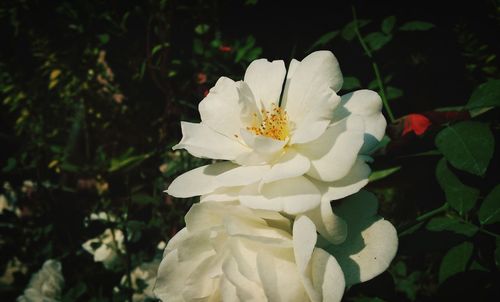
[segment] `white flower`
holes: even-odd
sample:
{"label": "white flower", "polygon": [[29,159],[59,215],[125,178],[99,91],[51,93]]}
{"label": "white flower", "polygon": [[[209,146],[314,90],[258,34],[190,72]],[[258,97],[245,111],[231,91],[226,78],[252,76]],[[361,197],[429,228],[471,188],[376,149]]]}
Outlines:
{"label": "white flower", "polygon": [[[262,59],[252,62],[246,71],[243,81],[236,82],[222,76],[199,106],[201,124],[182,122],[183,139],[174,149],[183,148],[195,156],[227,161],[197,168],[178,177],[168,188],[168,193],[176,197],[188,197],[201,195],[201,201],[214,201],[237,200],[250,208],[280,211],[293,215],[311,211],[320,217],[334,219],[340,228],[345,228],[345,223],[331,215],[329,202],[355,193],[367,183],[370,169],[366,163],[369,153],[384,135],[386,122],[381,112],[382,103],[377,93],[369,90],[359,90],[341,97],[337,95],[343,81],[338,63],[332,52],[319,51],[311,54],[302,61],[292,60],[287,72],[283,61],[269,61]],[[345,238],[345,232],[334,232],[326,227],[319,227],[323,235],[333,242],[342,242]]]}
{"label": "white flower", "polygon": [[0,214],[3,214],[4,210],[7,210],[12,211],[13,208],[10,203],[5,196],[6,195],[0,194]]}
{"label": "white flower", "polygon": [[29,283],[22,296],[18,297],[17,302],[56,302],[61,300],[61,294],[64,283],[64,279],[61,268],[61,263],[56,260],[47,260],[39,271],[32,276]]}
{"label": "white flower", "polygon": [[108,228],[101,235],[96,238],[91,239],[82,244],[82,247],[88,252],[94,256],[94,262],[103,262],[103,265],[108,269],[113,267],[118,259],[118,253],[125,253],[124,243],[123,245],[124,238],[123,234],[121,230],[117,229],[112,230]]}
{"label": "white flower", "polygon": [[202,203],[193,205],[185,218],[187,226],[169,241],[158,271],[158,276],[154,292],[162,301],[340,301],[347,281],[347,285],[367,280],[384,271],[394,256],[397,246],[397,237],[394,229],[390,223],[375,216],[373,198],[360,193],[343,202],[338,211],[345,218],[353,218],[349,224],[352,229],[343,244],[324,246],[333,252],[332,256],[323,249],[316,247],[317,238],[315,226],[308,217],[303,215],[296,218],[292,227],[289,219],[274,211],[254,210],[232,203]]}
{"label": "white flower", "polygon": [[[153,289],[156,279],[156,275],[160,263],[160,259],[156,259],[150,262],[143,263],[135,268],[131,273],[131,284],[134,291],[132,298],[134,302],[146,301],[148,299],[154,299]],[[128,281],[127,280],[127,276],[123,276],[121,282],[122,285],[126,285]]]}

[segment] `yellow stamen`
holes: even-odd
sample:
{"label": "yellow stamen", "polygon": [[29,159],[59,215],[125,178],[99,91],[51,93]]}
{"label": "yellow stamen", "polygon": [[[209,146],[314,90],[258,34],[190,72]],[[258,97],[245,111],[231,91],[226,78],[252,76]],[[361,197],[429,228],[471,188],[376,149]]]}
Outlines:
{"label": "yellow stamen", "polygon": [[282,108],[275,105],[277,104],[272,103],[272,111],[261,110],[262,119],[258,121],[257,114],[254,114],[254,120],[253,125],[246,129],[250,131],[257,135],[260,135],[284,141],[289,135],[288,119],[286,111]]}

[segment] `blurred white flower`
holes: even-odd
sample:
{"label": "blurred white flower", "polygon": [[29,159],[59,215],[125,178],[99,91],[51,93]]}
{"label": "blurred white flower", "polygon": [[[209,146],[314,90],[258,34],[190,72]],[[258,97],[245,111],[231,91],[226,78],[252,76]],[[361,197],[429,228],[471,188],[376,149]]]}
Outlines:
{"label": "blurred white flower", "polygon": [[33,181],[29,180],[25,180],[24,182],[23,180],[23,186],[22,184],[21,190],[22,192],[28,195],[32,194],[36,189],[36,185]]}
{"label": "blurred white flower", "polygon": [[88,252],[94,256],[94,262],[103,262],[103,265],[108,269],[113,267],[116,263],[119,258],[119,253],[125,253],[125,248],[123,243],[124,239],[124,236],[121,230],[117,229],[112,230],[108,228],[99,236],[95,238],[89,240],[82,244],[82,247]]}
{"label": "blurred white flower", "polygon": [[202,203],[193,205],[185,218],[187,226],[169,241],[159,268],[154,293],[163,301],[285,301],[289,302],[318,301],[340,301],[343,294],[345,285],[343,273],[336,259],[320,248],[315,248],[317,234],[314,225],[306,216],[299,216],[292,226],[289,219],[274,211],[253,210],[235,203]]}
{"label": "blurred white flower", "polygon": [[166,246],[166,245],[165,241],[160,241],[157,246],[157,249],[160,250],[164,250]]}
{"label": "blurred white flower", "polygon": [[24,292],[25,293],[16,300],[19,302],[54,302],[61,301],[61,295],[64,284],[64,279],[60,262],[56,260],[47,260],[39,271],[32,276],[29,283]]}
{"label": "blurred white flower", "polygon": [[[132,298],[134,302],[146,301],[148,299],[155,299],[153,292],[153,288],[156,280],[156,276],[160,262],[159,258],[149,262],[143,263],[135,268],[131,273],[131,285],[134,293]],[[127,276],[123,276],[121,282],[122,285],[126,285],[128,281],[127,280]]]}
{"label": "blurred white flower", "polygon": [[[236,82],[222,76],[199,106],[201,124],[182,122],[183,139],[174,149],[184,148],[194,156],[223,160],[227,160],[195,169],[184,174],[173,181],[167,192],[176,197],[188,197],[201,195],[201,201],[216,201],[237,200],[249,208],[280,211],[293,215],[312,211],[315,216],[335,220],[339,228],[345,228],[345,222],[332,216],[329,202],[357,192],[367,183],[370,169],[366,163],[371,158],[367,157],[385,133],[386,121],[381,113],[382,103],[378,93],[368,90],[359,90],[340,97],[336,94],[341,88],[343,80],[339,65],[333,54],[328,51],[319,51],[311,54],[302,61],[292,60],[287,72],[283,61],[256,60],[249,65],[243,81]],[[319,231],[332,242],[339,243],[345,239],[346,232],[328,233],[328,228],[318,227]],[[314,222],[325,224],[329,222]]]}
{"label": "blurred white flower", "polygon": [[18,273],[22,274],[26,274],[27,270],[27,268],[25,264],[20,261],[17,257],[14,257],[7,262],[5,269],[2,276],[0,276],[0,286],[4,285],[8,285],[12,284],[15,280],[15,274]]}
{"label": "blurred white flower", "polygon": [[5,196],[6,195],[0,194],[0,214],[1,214],[6,210],[12,211],[13,207],[11,206],[9,202]]}

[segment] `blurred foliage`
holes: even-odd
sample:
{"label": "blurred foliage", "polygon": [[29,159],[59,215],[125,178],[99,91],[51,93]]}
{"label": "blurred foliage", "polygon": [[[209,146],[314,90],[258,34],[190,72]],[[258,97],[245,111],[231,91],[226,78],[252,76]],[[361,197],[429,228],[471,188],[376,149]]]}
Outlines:
{"label": "blurred foliage", "polygon": [[[249,61],[266,55],[267,47],[261,47],[257,34],[232,36],[222,30],[221,1],[185,1],[150,0],[139,3],[107,1],[56,1],[48,5],[41,1],[5,1],[0,4],[0,21],[4,46],[0,53],[1,143],[4,156],[0,159],[2,194],[7,206],[0,214],[0,271],[11,272],[11,279],[4,273],[0,287],[0,300],[12,300],[23,291],[31,275],[48,258],[60,259],[66,280],[63,301],[122,301],[132,297],[131,271],[140,264],[162,257],[157,243],[165,242],[183,227],[183,216],[195,199],[174,199],[163,193],[171,180],[181,173],[204,163],[183,151],[172,152],[171,148],[180,138],[179,120],[198,120],[197,105],[221,75],[240,80]],[[499,294],[500,239],[499,134],[500,76],[497,45],[492,44],[467,22],[458,22],[447,32],[429,20],[390,15],[372,17],[354,9],[348,22],[335,28],[321,27],[317,39],[308,45],[295,45],[291,55],[299,59],[316,49],[330,49],[340,58],[345,74],[344,92],[364,88],[377,90],[384,100],[384,109],[390,121],[386,138],[374,156],[373,172],[368,187],[381,199],[381,214],[398,226],[401,248],[389,271],[370,281],[353,287],[346,292],[345,301],[431,301],[460,300],[474,292],[475,300],[487,300]],[[425,87],[405,78],[406,73],[431,74],[435,71],[427,62],[435,60],[425,41],[440,41],[443,35],[451,36],[456,46],[449,55],[460,72],[456,74],[472,91],[444,99],[442,93],[415,105],[414,95],[433,95],[434,89],[457,90],[438,74],[432,77],[437,86]],[[84,242],[100,235],[106,229],[122,230],[125,250],[118,253],[118,263],[107,269],[81,247]],[[498,1],[489,4],[488,21],[500,27],[500,7]],[[240,11],[259,9],[260,1],[242,1]],[[427,124],[414,124],[410,114],[418,114]],[[106,214],[97,220],[91,216],[101,212]],[[287,58],[291,53],[282,53],[280,58]]]}

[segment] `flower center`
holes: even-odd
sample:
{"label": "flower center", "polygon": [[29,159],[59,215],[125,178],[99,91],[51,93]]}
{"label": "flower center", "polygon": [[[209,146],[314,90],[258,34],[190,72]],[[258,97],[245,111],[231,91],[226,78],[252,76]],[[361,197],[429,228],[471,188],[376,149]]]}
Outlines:
{"label": "flower center", "polygon": [[283,141],[288,137],[289,133],[288,119],[286,111],[282,108],[275,105],[277,104],[272,103],[272,111],[267,111],[264,109],[261,110],[262,119],[259,120],[256,113],[253,114],[254,119],[252,127],[247,127],[247,129],[255,134],[264,136]]}

